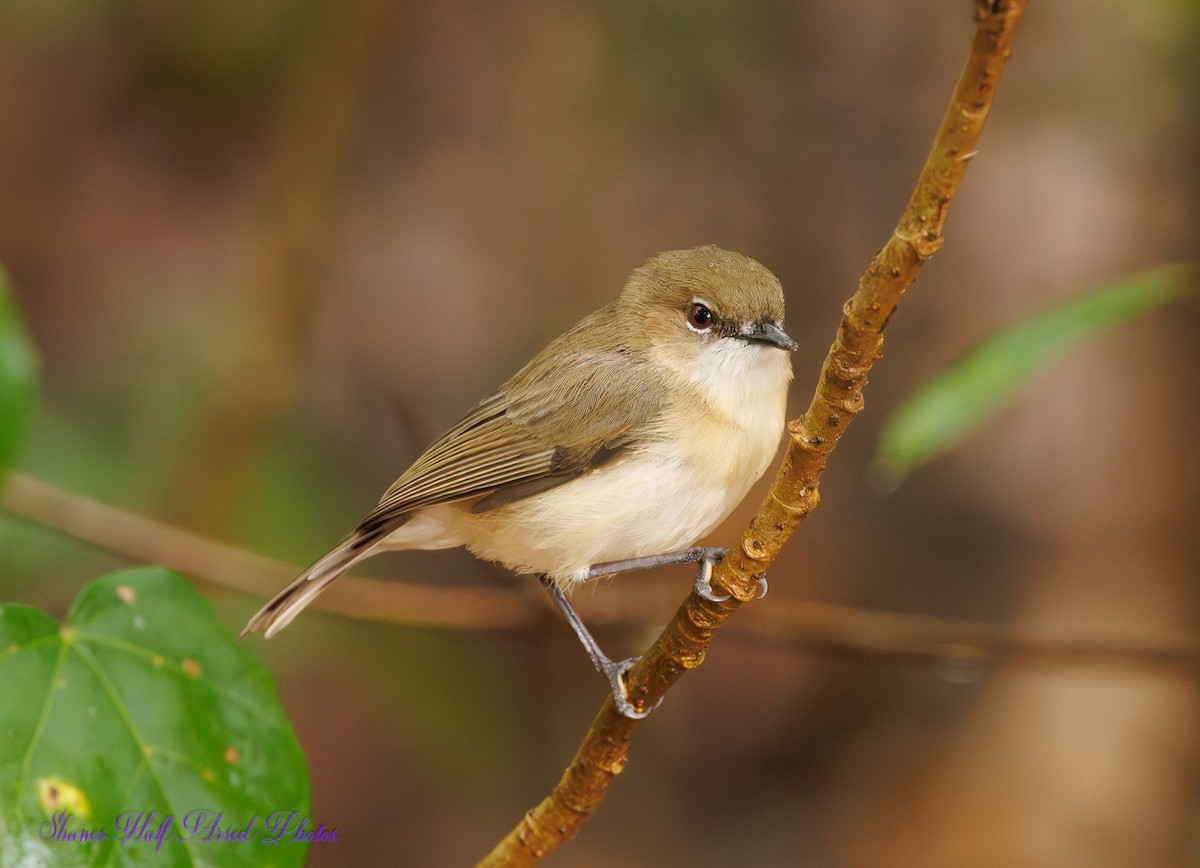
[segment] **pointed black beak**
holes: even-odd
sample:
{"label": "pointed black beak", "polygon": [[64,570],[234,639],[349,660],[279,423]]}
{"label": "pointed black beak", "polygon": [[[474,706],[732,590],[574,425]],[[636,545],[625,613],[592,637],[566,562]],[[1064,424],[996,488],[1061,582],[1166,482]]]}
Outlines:
{"label": "pointed black beak", "polygon": [[749,332],[738,334],[738,338],[751,342],[770,344],[789,351],[794,351],[798,349],[797,343],[774,322],[755,322]]}

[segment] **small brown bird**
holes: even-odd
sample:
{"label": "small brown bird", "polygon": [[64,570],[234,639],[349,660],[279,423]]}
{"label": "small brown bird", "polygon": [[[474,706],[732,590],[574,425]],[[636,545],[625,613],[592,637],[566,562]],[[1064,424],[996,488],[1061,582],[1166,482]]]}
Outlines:
{"label": "small brown bird", "polygon": [[781,438],[794,342],[783,330],[784,298],[778,279],[755,260],[711,246],[659,254],[633,273],[618,298],[570,328],[435,442],[400,476],[352,533],[267,603],[242,630],[273,636],[355,562],[384,550],[466,547],[477,557],[499,562],[515,572],[540,574],[598,668],[609,679],[618,708],[627,716],[644,717],[626,698],[622,677],[635,660],[613,663],[602,653],[564,596],[574,584],[615,572],[666,563],[701,562],[696,590],[709,595],[708,575],[722,550],[687,548],[725,519],[773,460]]}

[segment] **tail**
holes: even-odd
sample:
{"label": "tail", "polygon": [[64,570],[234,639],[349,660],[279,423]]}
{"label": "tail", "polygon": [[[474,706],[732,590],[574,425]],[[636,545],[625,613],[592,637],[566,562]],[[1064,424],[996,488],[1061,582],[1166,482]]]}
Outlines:
{"label": "tail", "polygon": [[316,562],[276,595],[253,616],[238,636],[240,640],[249,633],[262,631],[268,639],[284,628],[330,584],[342,575],[357,561],[373,553],[374,545],[384,534],[375,533],[366,535],[356,532]]}

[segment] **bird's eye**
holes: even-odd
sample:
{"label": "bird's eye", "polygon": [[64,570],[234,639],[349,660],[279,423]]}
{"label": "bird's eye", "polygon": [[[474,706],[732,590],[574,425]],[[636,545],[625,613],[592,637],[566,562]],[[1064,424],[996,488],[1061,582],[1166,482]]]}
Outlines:
{"label": "bird's eye", "polygon": [[694,330],[701,331],[706,331],[711,328],[715,321],[715,317],[708,307],[700,303],[693,303],[687,313],[687,319],[688,323]]}

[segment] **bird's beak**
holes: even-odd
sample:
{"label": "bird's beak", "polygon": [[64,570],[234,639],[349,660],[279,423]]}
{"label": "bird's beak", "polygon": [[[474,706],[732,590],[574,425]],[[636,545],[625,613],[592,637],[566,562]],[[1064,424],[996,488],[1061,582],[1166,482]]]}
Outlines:
{"label": "bird's beak", "polygon": [[772,322],[766,321],[754,323],[749,331],[736,336],[749,342],[753,342],[770,344],[785,350],[794,351],[798,349],[797,343],[781,328]]}

